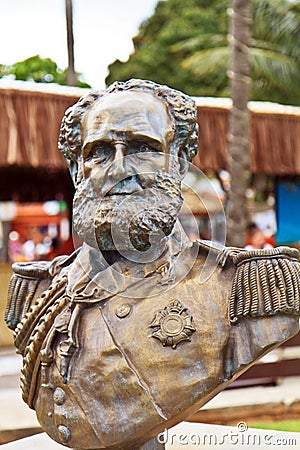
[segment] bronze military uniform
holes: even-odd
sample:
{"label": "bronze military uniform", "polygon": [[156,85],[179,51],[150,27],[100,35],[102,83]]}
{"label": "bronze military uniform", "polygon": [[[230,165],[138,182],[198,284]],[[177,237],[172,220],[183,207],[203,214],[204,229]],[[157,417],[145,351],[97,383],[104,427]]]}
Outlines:
{"label": "bronze military uniform", "polygon": [[[80,292],[78,280],[90,271],[91,267],[83,267],[77,278],[77,295],[65,302],[63,295],[58,299],[64,306],[54,309],[52,299],[48,300],[51,306],[42,308],[44,315],[52,308],[50,329],[41,333],[41,322],[37,320],[31,336],[39,337],[40,360],[30,349],[32,339],[28,336],[24,356],[35,361],[30,381],[23,383],[24,397],[37,412],[38,419],[51,438],[74,448],[132,448],[139,443],[139,436],[153,436],[183,419],[194,412],[267,352],[298,332],[298,318],[292,316],[299,314],[299,304],[284,302],[282,297],[280,309],[275,310],[276,305],[268,306],[260,293],[259,304],[254,310],[252,299],[248,313],[235,324],[230,319],[230,300],[235,290],[242,287],[235,285],[237,269],[230,256],[224,266],[220,264],[205,285],[205,292],[200,290],[199,276],[208,253],[205,246],[195,243],[176,254],[175,277],[161,293],[152,293],[162,278],[160,267],[166,262],[162,259],[151,267],[143,266],[143,278],[140,282],[144,293],[143,299],[130,296],[131,285],[120,295],[101,289],[99,281]],[[71,292],[74,286],[68,286],[68,276],[78,262],[57,258],[49,272],[61,271],[53,278],[53,284],[65,283],[64,292]],[[281,248],[280,258],[288,263],[290,277],[297,276],[299,269],[295,251]],[[192,269],[185,278],[178,283],[176,277],[181,278],[185,263],[195,254],[195,246],[198,253]],[[263,251],[256,258],[248,252],[242,252],[246,264],[265,262]],[[84,262],[88,261],[93,249],[83,246]],[[78,306],[79,311],[70,331],[71,318]],[[74,348],[67,342],[71,331]],[[237,308],[240,298],[235,295],[234,301]],[[125,261],[127,274],[132,267]],[[16,266],[26,269],[26,263]],[[28,278],[24,278],[29,292]]]}
{"label": "bronze military uniform", "polygon": [[[43,428],[55,440],[75,449],[131,449],[139,447],[167,428],[188,417],[248,368],[260,357],[297,333],[299,328],[299,273],[298,251],[287,248],[246,251],[228,248],[205,241],[189,242],[177,220],[182,203],[181,182],[197,149],[197,131],[195,101],[178,91],[144,80],[131,80],[124,83],[115,83],[104,91],[90,93],[66,112],[61,128],[59,147],[66,159],[76,190],[73,207],[74,228],[83,241],[82,247],[69,257],[59,257],[51,263],[20,263],[13,266],[15,273],[10,284],[6,317],[7,325],[14,330],[15,344],[23,359],[21,382],[24,400],[34,409]],[[158,443],[152,440],[151,449],[158,448]]]}

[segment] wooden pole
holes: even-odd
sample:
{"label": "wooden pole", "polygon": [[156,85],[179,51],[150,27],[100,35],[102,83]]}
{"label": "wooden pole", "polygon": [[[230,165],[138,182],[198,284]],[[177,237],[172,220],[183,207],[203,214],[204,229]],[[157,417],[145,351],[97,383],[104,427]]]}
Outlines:
{"label": "wooden pole", "polygon": [[231,22],[229,39],[231,47],[231,64],[229,75],[231,82],[231,87],[232,107],[229,117],[229,133],[228,137],[229,151],[229,170],[231,178],[231,187],[226,211],[227,217],[227,244],[233,246],[244,247],[246,242],[246,233],[249,220],[248,215],[246,191],[249,186],[250,172],[249,173],[250,161],[250,136],[249,111],[247,105],[250,98],[251,83],[250,70],[250,51],[251,29],[252,18],[251,17],[251,0],[232,0],[232,7],[229,11]]}
{"label": "wooden pole", "polygon": [[67,35],[68,58],[68,66],[66,76],[66,84],[72,86],[77,86],[77,80],[75,71],[74,56],[74,47],[73,24],[73,7],[72,0],[65,0],[66,17]]}

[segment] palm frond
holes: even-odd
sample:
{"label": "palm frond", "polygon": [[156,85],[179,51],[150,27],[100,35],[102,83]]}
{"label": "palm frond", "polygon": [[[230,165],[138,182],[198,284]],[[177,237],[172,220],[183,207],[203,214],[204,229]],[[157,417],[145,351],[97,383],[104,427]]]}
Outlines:
{"label": "palm frond", "polygon": [[251,48],[251,60],[252,74],[253,78],[264,79],[273,84],[273,85],[286,90],[297,91],[299,92],[300,88],[300,67],[294,58],[269,50],[255,48]]}
{"label": "palm frond", "polygon": [[299,45],[300,33],[300,23],[296,13],[291,6],[291,3],[286,1],[266,0],[257,0],[254,2],[253,15],[253,26],[252,35],[254,39],[262,40],[279,46],[285,49],[285,52],[293,54],[295,50],[295,46]]}
{"label": "palm frond", "polygon": [[194,37],[180,41],[170,47],[171,51],[172,52],[176,53],[181,52],[194,52],[202,50],[208,47],[215,47],[226,44],[226,36],[222,34],[206,33],[204,34],[200,34]]}
{"label": "palm frond", "polygon": [[229,65],[230,55],[230,51],[229,47],[219,47],[216,48],[199,51],[184,60],[182,64],[183,68],[193,71],[195,75],[196,75],[200,78],[210,73],[213,73],[219,70],[227,70]]}

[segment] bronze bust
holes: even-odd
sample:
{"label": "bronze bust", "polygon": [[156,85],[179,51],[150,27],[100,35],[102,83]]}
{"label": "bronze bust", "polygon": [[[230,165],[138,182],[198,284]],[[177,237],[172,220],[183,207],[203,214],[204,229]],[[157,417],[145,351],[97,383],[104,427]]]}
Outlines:
{"label": "bronze bust", "polygon": [[[43,428],[54,440],[74,449],[112,449],[161,448],[154,438],[164,430],[187,418],[245,371],[259,358],[297,333],[299,328],[299,288],[300,273],[297,250],[281,247],[270,250],[245,250],[218,246],[212,242],[188,240],[176,218],[182,205],[181,182],[197,149],[196,107],[192,99],[178,91],[144,80],[131,80],[124,83],[115,83],[104,91],[90,93],[67,111],[62,123],[59,146],[67,161],[76,190],[73,215],[75,229],[84,243],[72,256],[58,257],[53,262],[16,263],[9,290],[6,323],[14,330],[15,344],[23,359],[21,385],[25,402],[34,409]],[[205,283],[199,282],[199,275],[206,265],[212,268],[210,276]]]}

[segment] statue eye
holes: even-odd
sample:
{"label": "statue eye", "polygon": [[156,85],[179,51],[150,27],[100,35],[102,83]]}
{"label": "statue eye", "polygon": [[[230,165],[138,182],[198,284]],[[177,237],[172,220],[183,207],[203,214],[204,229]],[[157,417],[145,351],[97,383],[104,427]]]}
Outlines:
{"label": "statue eye", "polygon": [[149,152],[154,152],[155,150],[149,145],[145,143],[137,142],[131,142],[129,147],[128,148],[128,154],[135,154]]}
{"label": "statue eye", "polygon": [[150,145],[145,144],[141,144],[140,147],[140,152],[152,152],[155,150],[153,149],[149,146]]}
{"label": "statue eye", "polygon": [[94,159],[102,161],[105,161],[111,157],[112,153],[112,147],[109,146],[109,144],[96,143],[91,149],[88,156],[89,159]]}

